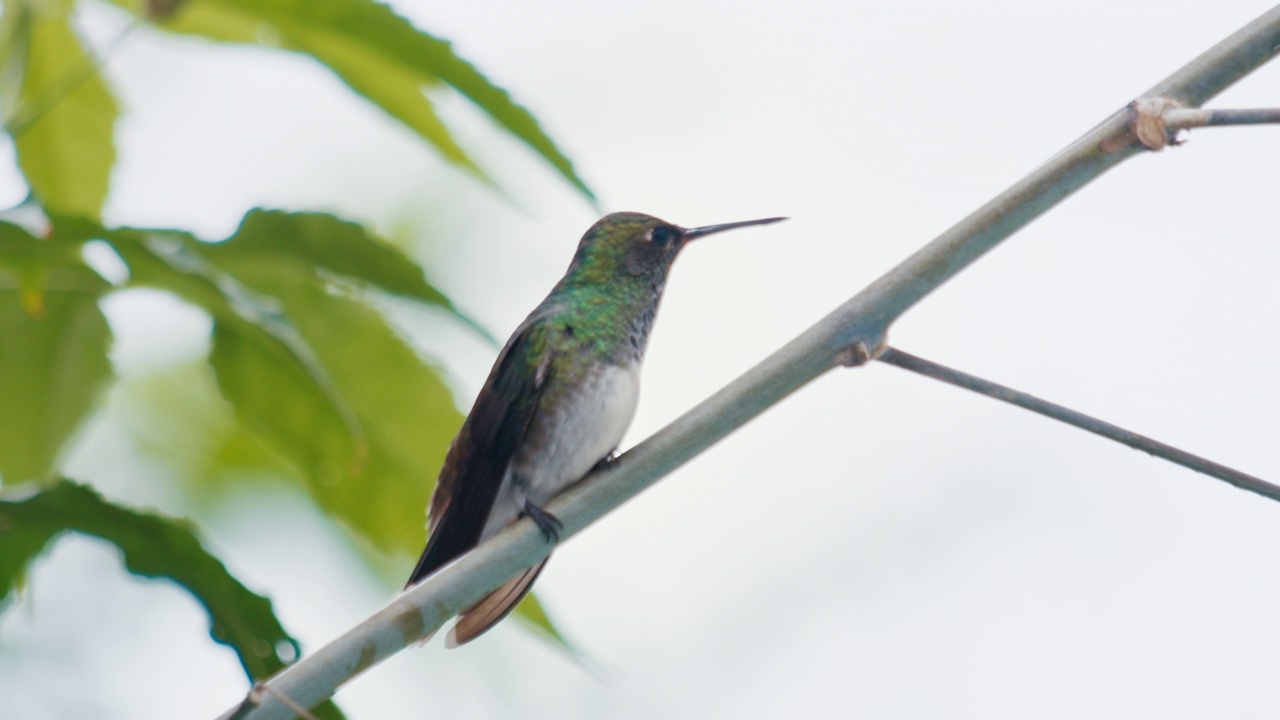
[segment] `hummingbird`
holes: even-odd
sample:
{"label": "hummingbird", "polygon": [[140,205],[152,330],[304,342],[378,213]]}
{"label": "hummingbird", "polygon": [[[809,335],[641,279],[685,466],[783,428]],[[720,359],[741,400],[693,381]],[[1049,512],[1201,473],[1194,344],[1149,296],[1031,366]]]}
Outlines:
{"label": "hummingbird", "polygon": [[[562,523],[542,506],[597,466],[611,461],[637,407],[641,364],[671,266],[681,250],[692,240],[728,230],[782,221],[779,217],[686,228],[641,213],[623,212],[605,215],[582,236],[567,272],[506,342],[462,427],[450,447],[427,511],[429,532],[425,548],[405,588],[415,584],[525,515],[531,519],[550,543],[558,542]],[[462,614],[447,638],[449,648],[467,643],[502,620],[526,594],[545,565],[546,559],[516,576]]]}

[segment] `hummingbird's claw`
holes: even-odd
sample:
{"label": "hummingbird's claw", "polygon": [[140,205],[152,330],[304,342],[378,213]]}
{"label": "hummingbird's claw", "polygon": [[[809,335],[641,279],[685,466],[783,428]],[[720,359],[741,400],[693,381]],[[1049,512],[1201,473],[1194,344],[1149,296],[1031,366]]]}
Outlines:
{"label": "hummingbird's claw", "polygon": [[530,501],[526,500],[524,507],[524,512],[537,526],[549,543],[559,543],[559,531],[563,529],[563,524],[553,515],[534,504]]}

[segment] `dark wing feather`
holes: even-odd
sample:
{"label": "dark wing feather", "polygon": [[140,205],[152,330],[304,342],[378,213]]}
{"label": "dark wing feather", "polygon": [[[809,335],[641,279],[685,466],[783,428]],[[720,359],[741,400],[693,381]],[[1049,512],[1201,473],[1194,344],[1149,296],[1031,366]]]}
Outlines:
{"label": "dark wing feather", "polygon": [[426,547],[406,586],[411,586],[477,545],[508,467],[519,447],[537,407],[540,394],[547,381],[549,350],[542,346],[541,338],[543,313],[534,313],[518,329],[501,352],[462,429],[451,447],[432,499],[429,515],[431,529]]}

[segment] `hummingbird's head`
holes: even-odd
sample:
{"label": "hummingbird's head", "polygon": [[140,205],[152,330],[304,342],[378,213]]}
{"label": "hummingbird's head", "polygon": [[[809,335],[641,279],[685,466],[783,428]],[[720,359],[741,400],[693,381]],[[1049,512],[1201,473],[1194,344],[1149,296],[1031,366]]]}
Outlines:
{"label": "hummingbird's head", "polygon": [[573,264],[575,269],[589,282],[604,283],[621,274],[663,279],[681,249],[692,240],[726,230],[771,223],[786,219],[779,217],[691,228],[685,228],[645,214],[629,212],[620,212],[607,215],[595,223],[581,239]]}

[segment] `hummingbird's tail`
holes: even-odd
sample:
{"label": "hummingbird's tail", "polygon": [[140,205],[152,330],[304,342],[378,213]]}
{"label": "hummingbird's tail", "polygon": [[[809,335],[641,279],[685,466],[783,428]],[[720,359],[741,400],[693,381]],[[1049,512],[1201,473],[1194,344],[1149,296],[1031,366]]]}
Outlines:
{"label": "hummingbird's tail", "polygon": [[460,614],[457,622],[447,635],[445,647],[454,648],[466,643],[482,634],[507,616],[527,593],[547,562],[547,558],[513,578],[475,605]]}

